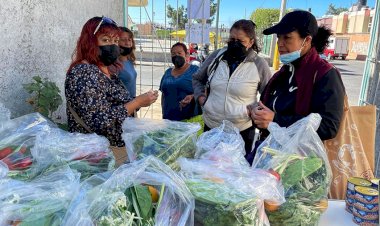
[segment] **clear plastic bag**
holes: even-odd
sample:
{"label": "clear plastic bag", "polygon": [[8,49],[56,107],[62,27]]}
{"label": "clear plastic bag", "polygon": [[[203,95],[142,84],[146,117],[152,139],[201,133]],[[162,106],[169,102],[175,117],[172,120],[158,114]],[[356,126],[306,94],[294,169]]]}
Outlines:
{"label": "clear plastic bag", "polygon": [[207,159],[214,161],[218,161],[224,163],[221,165],[225,166],[229,164],[245,166],[250,166],[244,157],[245,151],[244,145],[244,141],[241,136],[239,131],[230,121],[223,120],[221,126],[212,129],[208,131],[203,133],[199,138],[196,144],[197,146],[197,150],[194,158]]}
{"label": "clear plastic bag", "polygon": [[238,225],[270,225],[265,214],[263,201],[266,200],[278,203],[282,203],[285,201],[283,188],[280,182],[272,175],[264,170],[253,170],[248,167],[228,165],[230,167],[223,167],[223,162],[204,159],[190,159],[180,158],[178,161],[181,168],[180,172],[190,190],[195,198],[195,225],[202,225],[206,226],[217,225],[227,225],[231,226]]}
{"label": "clear plastic bag", "polygon": [[10,116],[11,116],[9,109],[7,109],[1,102],[0,104],[0,129],[2,129],[4,123],[10,120]]}
{"label": "clear plastic bag", "polygon": [[62,167],[46,175],[42,175],[29,182],[25,182],[8,178],[0,179],[0,204],[1,208],[0,215],[0,226],[17,225],[21,226],[26,225],[60,225],[66,211],[66,209],[79,189],[79,174],[67,167]]}
{"label": "clear plastic bag", "polygon": [[56,127],[56,125],[38,113],[33,113],[14,119],[5,122],[0,130],[0,159],[9,169],[8,176],[13,178],[22,180],[25,179],[30,179],[29,175],[31,166],[35,162],[30,150],[33,145],[34,145],[36,136],[40,133],[51,129],[52,128]]}
{"label": "clear plastic bag", "polygon": [[49,170],[63,164],[68,164],[71,168],[76,170],[81,173],[81,181],[95,174],[114,169],[115,161],[112,153],[109,148],[109,141],[104,137],[94,134],[70,133],[57,128],[55,128],[48,131],[40,133],[36,138],[35,144],[31,151],[35,159],[40,170]]}
{"label": "clear plastic bag", "polygon": [[[154,225],[177,226],[193,225],[194,200],[190,192],[181,178],[172,170],[153,155],[141,160],[120,166],[107,179],[107,175],[97,176],[93,176],[84,182],[80,194],[72,203],[64,219],[64,225],[70,226],[117,225],[140,225],[140,216],[147,216],[142,221],[144,225]],[[153,211],[153,207],[155,210],[155,214],[147,215],[148,210]],[[146,189],[149,189],[148,197],[144,196]],[[158,197],[154,197],[154,191],[158,192]]]}
{"label": "clear plastic bag", "polygon": [[316,132],[319,126],[321,119],[320,115],[316,114],[310,114],[310,115],[298,121],[289,127],[285,128],[280,127],[275,123],[270,123],[269,128],[270,134],[264,142],[259,147],[252,166],[254,168],[260,168],[277,172],[285,189],[285,194],[286,202],[280,206],[279,210],[268,212],[268,215],[271,225],[317,225],[320,216],[327,207],[327,197],[328,191],[331,181],[331,170],[323,144]]}
{"label": "clear plastic bag", "polygon": [[122,136],[126,146],[128,157],[130,161],[141,159],[147,156],[152,155],[162,160],[173,169],[177,169],[175,161],[180,157],[186,157],[193,158],[196,150],[195,141],[196,143],[197,133],[200,128],[199,123],[190,123],[166,120],[159,120],[132,118],[127,118],[123,124],[123,132]]}

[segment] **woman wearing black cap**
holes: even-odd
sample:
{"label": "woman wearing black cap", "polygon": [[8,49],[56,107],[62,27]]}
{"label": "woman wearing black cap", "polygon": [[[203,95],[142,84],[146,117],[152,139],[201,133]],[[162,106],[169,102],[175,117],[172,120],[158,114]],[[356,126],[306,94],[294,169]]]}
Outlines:
{"label": "woman wearing black cap", "polygon": [[276,25],[263,31],[264,35],[277,34],[280,59],[284,65],[271,79],[265,89],[258,107],[253,109],[251,113],[251,117],[258,128],[262,129],[263,138],[268,134],[267,128],[269,123],[273,121],[284,127],[289,126],[295,122],[311,113],[317,113],[321,115],[322,119],[320,126],[317,132],[322,141],[336,137],[343,112],[345,89],[339,73],[333,66],[326,61],[320,58],[318,53],[323,51],[327,44],[331,31],[323,27],[318,27],[315,17],[310,13],[306,11],[294,11],[285,15],[281,21]]}

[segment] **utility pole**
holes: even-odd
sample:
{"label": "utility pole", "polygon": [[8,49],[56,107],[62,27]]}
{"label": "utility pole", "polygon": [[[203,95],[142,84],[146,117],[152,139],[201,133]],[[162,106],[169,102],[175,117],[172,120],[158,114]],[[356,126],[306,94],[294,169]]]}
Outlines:
{"label": "utility pole", "polygon": [[214,39],[214,50],[218,49],[218,45],[219,29],[219,14],[220,4],[220,0],[218,0],[217,3],[217,8],[216,23],[216,37]]}
{"label": "utility pole", "polygon": [[124,18],[123,16],[124,23],[124,27],[127,27],[128,28],[129,23],[128,18],[129,20],[128,9],[128,0],[123,0],[123,5],[124,9],[123,12],[124,16],[123,14]]}
{"label": "utility pole", "polygon": [[[279,68],[279,55],[277,42],[276,41],[274,54],[273,61],[273,65],[274,70],[278,70]],[[281,3],[280,15],[279,20],[280,21],[285,14],[286,10],[286,0],[282,0]],[[275,35],[271,36],[273,37],[272,40],[276,40],[277,39]]]}

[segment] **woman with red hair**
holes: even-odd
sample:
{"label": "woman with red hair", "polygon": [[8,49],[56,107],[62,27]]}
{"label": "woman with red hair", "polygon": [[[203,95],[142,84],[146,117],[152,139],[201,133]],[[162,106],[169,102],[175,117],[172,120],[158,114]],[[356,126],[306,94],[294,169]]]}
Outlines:
{"label": "woman with red hair", "polygon": [[83,28],[73,55],[71,64],[67,73],[65,84],[65,94],[67,102],[67,111],[69,132],[94,133],[107,137],[112,146],[124,146],[121,136],[122,131],[121,126],[123,121],[141,107],[145,107],[155,102],[158,97],[158,91],[150,91],[134,98],[129,94],[116,74],[112,73],[109,68],[110,66],[118,68],[122,67],[117,61],[119,54],[119,49],[118,44],[120,31],[117,25],[112,19],[105,17],[94,17],[87,21]]}

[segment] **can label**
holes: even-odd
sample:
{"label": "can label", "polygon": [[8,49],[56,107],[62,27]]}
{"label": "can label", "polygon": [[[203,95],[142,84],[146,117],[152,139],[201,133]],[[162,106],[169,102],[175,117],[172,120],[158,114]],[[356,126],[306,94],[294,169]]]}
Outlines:
{"label": "can label", "polygon": [[355,196],[355,200],[366,204],[378,204],[379,200],[378,199],[378,191],[374,189],[366,187],[362,187],[358,186],[355,189],[356,193]]}
{"label": "can label", "polygon": [[360,210],[370,212],[376,212],[376,214],[379,210],[379,205],[377,204],[368,204],[362,203],[358,201],[357,201],[352,205],[358,210]]}
{"label": "can label", "polygon": [[359,217],[354,216],[353,219],[354,223],[361,225],[370,226],[378,226],[379,221],[377,220],[368,220],[362,219]]}
{"label": "can label", "polygon": [[368,212],[360,210],[359,210],[354,207],[353,210],[353,215],[359,218],[366,220],[378,220],[379,217],[378,212]]}

